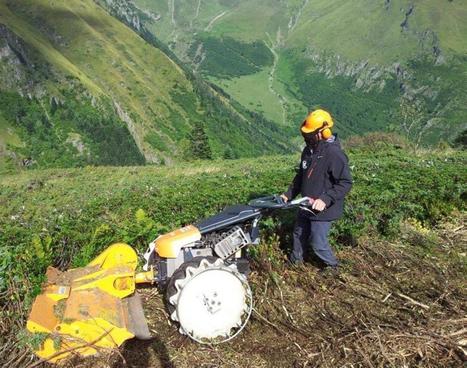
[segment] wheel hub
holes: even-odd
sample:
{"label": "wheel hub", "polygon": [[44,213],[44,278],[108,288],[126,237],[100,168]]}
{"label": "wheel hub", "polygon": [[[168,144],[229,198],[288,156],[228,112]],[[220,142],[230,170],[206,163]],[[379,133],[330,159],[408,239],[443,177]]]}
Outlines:
{"label": "wheel hub", "polygon": [[211,314],[214,314],[220,310],[221,308],[222,303],[218,297],[218,293],[214,291],[211,295],[212,296],[208,296],[211,294],[203,294],[203,301],[206,308]]}

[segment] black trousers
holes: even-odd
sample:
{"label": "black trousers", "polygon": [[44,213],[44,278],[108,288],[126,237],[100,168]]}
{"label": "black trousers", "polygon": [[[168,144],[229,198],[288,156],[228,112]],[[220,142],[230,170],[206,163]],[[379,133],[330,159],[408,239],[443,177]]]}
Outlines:
{"label": "black trousers", "polygon": [[293,235],[293,251],[291,255],[291,262],[302,262],[304,257],[311,245],[311,247],[318,258],[323,261],[326,265],[334,267],[338,265],[338,261],[331,248],[328,240],[328,236],[332,222],[330,221],[313,221],[299,210],[296,220]]}

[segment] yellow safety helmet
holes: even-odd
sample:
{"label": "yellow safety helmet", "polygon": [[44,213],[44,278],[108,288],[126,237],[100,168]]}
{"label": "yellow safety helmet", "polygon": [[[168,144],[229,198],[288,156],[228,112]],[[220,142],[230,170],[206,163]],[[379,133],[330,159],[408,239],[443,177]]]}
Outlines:
{"label": "yellow safety helmet", "polygon": [[325,139],[329,138],[332,134],[331,128],[334,124],[331,115],[326,111],[321,109],[317,109],[308,114],[306,118],[301,127],[301,133],[310,133],[314,132],[318,130],[322,133],[323,138]]}

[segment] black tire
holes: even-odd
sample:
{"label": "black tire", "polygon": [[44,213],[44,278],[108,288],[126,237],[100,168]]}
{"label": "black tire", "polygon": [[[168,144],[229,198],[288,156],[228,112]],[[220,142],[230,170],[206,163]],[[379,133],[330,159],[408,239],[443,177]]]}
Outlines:
{"label": "black tire", "polygon": [[170,303],[170,298],[177,293],[176,287],[175,286],[175,282],[186,277],[186,269],[189,267],[194,267],[196,268],[200,266],[201,261],[205,259],[212,264],[216,262],[219,258],[211,256],[204,257],[200,256],[201,257],[195,257],[191,260],[186,262],[179,266],[179,268],[175,271],[167,284],[165,296],[166,300],[165,300],[168,312],[170,318],[175,310],[175,306]]}

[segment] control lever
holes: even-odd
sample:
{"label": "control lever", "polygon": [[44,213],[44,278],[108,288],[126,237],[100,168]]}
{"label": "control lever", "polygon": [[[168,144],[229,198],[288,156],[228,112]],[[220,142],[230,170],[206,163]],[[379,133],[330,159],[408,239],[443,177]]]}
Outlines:
{"label": "control lever", "polygon": [[316,199],[314,199],[310,197],[304,197],[297,199],[290,202],[290,206],[291,205],[299,206],[300,209],[311,213],[315,216],[317,215],[317,212],[313,211],[315,210],[310,209],[310,206],[312,206],[315,200]]}

